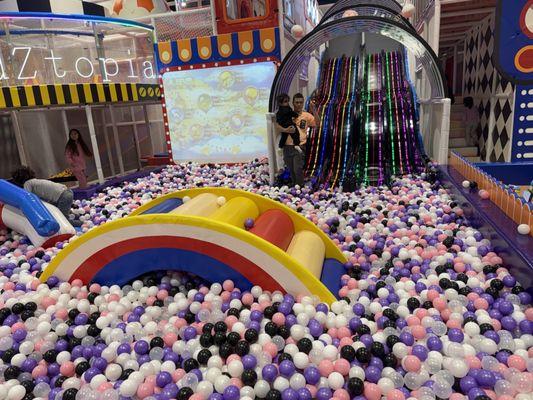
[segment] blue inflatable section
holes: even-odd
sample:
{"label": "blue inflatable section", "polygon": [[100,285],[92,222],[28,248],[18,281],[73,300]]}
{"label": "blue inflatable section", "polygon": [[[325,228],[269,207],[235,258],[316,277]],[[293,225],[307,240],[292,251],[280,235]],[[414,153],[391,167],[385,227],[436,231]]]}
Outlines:
{"label": "blue inflatable section", "polygon": [[249,290],[254,286],[249,280],[226,264],[206,255],[187,250],[168,248],[153,248],[142,250],[133,251],[115,259],[106,265],[93,277],[92,281],[104,285],[116,284],[121,286],[146,273],[159,270],[172,270],[192,273],[209,282],[222,282],[228,279],[232,280],[241,290]]}
{"label": "blue inflatable section", "polygon": [[0,201],[6,204],[19,209],[26,217],[39,235],[46,237],[50,236],[58,232],[60,228],[58,223],[39,198],[35,195],[22,189],[15,185],[10,183],[5,180],[0,179]]}
{"label": "blue inflatable section", "polygon": [[183,201],[179,198],[172,198],[166,200],[159,204],[149,209],[142,213],[142,215],[151,214],[168,213],[183,204]]}
{"label": "blue inflatable section", "polygon": [[339,260],[329,258],[324,261],[320,281],[332,292],[334,296],[338,298],[338,293],[341,288],[341,278],[346,272],[344,265]]}

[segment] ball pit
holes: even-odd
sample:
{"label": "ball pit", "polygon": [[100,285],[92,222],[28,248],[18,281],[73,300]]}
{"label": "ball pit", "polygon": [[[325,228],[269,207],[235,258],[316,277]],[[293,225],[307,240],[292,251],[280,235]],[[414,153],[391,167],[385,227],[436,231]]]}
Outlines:
{"label": "ball pit", "polygon": [[243,293],[230,281],[208,284],[194,277],[173,273],[151,273],[123,287],[61,282],[53,276],[43,285],[36,276],[66,243],[50,249],[33,248],[24,236],[0,231],[0,399],[21,400],[37,398],[55,400],[199,399],[220,400],[265,398],[271,400],[381,399],[528,400],[533,390],[533,310],[530,297],[508,271],[488,241],[464,220],[462,211],[445,190],[418,177],[397,178],[390,187],[368,188],[351,193],[312,191],[306,188],[267,187],[267,166],[257,163],[233,167],[180,165],[106,191],[87,201],[77,201],[72,212],[83,223],[82,233],[109,220],[123,217],[156,196],[184,188],[221,185],[253,191],[284,203],[315,223],[334,240],[349,259],[337,301],[327,306],[313,298],[265,292],[259,287]]}

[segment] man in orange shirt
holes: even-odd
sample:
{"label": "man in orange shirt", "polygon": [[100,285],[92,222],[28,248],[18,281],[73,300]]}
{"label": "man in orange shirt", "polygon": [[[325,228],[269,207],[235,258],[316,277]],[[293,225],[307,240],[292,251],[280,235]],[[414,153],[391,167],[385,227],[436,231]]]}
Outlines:
{"label": "man in orange shirt", "polygon": [[[295,123],[298,129],[300,137],[300,144],[301,152],[297,149],[289,135],[283,149],[283,155],[284,163],[290,172],[293,185],[300,185],[301,188],[304,184],[304,179],[303,168],[305,161],[307,133],[309,127],[315,127],[319,124],[319,119],[316,113],[314,101],[310,102],[310,110],[313,114],[303,110],[304,104],[304,96],[300,93],[293,95],[293,109],[299,116],[296,118]],[[294,127],[283,128],[277,125],[278,132],[282,132],[293,133]]]}

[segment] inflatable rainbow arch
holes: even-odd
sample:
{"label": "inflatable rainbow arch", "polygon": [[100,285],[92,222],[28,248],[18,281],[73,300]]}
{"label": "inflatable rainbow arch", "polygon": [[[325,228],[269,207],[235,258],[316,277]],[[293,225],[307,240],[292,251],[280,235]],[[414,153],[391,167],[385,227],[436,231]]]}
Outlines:
{"label": "inflatable rainbow arch", "polygon": [[[220,282],[231,278],[240,289],[248,290],[255,284],[266,290],[318,296],[324,302],[334,302],[340,286],[340,278],[345,272],[346,259],[336,245],[313,223],[284,205],[263,196],[239,190],[223,188],[199,188],[175,192],[156,199],[138,208],[130,216],[101,225],[68,244],[47,266],[40,278],[44,283],[52,274],[63,280],[81,279],[84,283],[95,282],[107,285],[117,284],[122,285],[147,272],[161,270],[173,270],[193,273],[211,282]],[[253,219],[253,226],[246,229],[245,224]]]}

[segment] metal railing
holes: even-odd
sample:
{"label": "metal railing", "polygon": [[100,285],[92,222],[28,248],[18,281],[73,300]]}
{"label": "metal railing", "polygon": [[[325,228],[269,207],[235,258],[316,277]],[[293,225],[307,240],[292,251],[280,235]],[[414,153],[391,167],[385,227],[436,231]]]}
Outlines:
{"label": "metal railing", "polygon": [[181,10],[176,12],[171,12],[160,14],[151,15],[137,19],[137,21],[152,25],[155,31],[155,35],[158,42],[185,39],[199,37],[216,35],[216,27],[215,14],[212,6]]}

